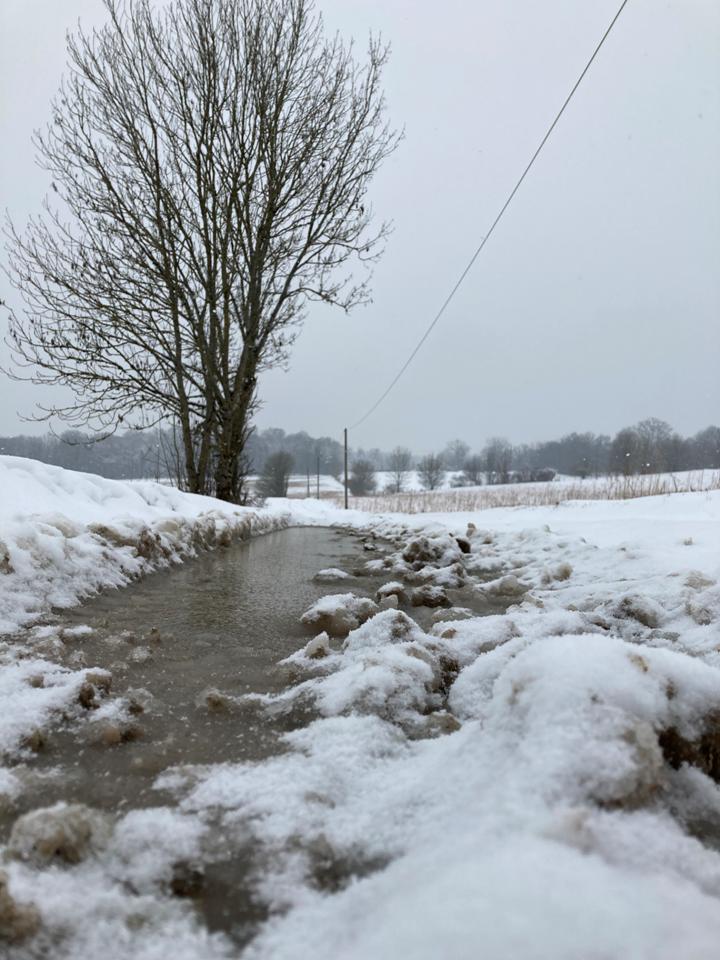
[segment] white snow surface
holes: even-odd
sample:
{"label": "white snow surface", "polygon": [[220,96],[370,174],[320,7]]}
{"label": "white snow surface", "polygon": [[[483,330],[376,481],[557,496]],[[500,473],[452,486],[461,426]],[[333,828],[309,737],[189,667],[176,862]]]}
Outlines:
{"label": "white snow surface", "polygon": [[[4,632],[1,675],[0,749],[11,755],[29,733],[75,699],[86,672],[57,664],[44,617],[51,606],[68,606],[100,588],[123,585],[149,569],[181,559],[227,535],[248,535],[290,523],[347,524],[394,540],[397,549],[386,564],[388,582],[403,576],[402,545],[420,534],[437,546],[437,573],[458,562],[480,591],[511,579],[515,594],[506,613],[436,624],[428,634],[397,610],[380,611],[319,660],[292,658],[302,675],[280,695],[264,698],[266,710],[311,710],[312,722],[286,735],[287,752],[257,764],[226,764],[166,774],[158,784],[175,791],[179,807],[132,811],[118,818],[109,848],[74,868],[41,870],[13,860],[4,865],[13,897],[38,906],[45,929],[63,932],[64,957],[103,953],[108,959],[238,957],[254,960],[475,960],[716,960],[720,935],[720,789],[716,781],[720,733],[720,491],[626,501],[565,503],[557,507],[498,509],[475,515],[372,516],[311,501],[276,501],[263,511],[242,510],[150,483],[117,483],[13,458],[0,458],[0,608]],[[242,952],[222,936],[205,934],[188,906],[161,893],[176,859],[201,857],[204,834],[219,817],[226,850],[244,849],[250,835],[263,857],[255,894],[269,905],[271,917]],[[11,800],[23,787],[10,769],[0,772],[0,794]],[[687,746],[689,762],[669,764],[668,736]],[[473,549],[459,560],[452,535],[468,534]],[[12,957],[33,957],[20,945]]]}
{"label": "white snow surface", "polygon": [[[720,471],[711,469],[644,475],[636,475],[629,479],[631,483],[655,483],[662,488],[673,489],[707,489],[716,488]],[[578,488],[586,485],[592,488],[615,485],[617,479],[609,476],[591,477],[584,478],[557,473],[552,481],[524,483],[517,482],[490,485],[490,491],[500,492],[531,487],[547,487],[551,489],[567,486]],[[421,480],[419,471],[410,470],[403,479],[403,492],[414,493],[426,491]],[[463,470],[446,470],[437,489],[443,491],[458,489],[456,485],[463,479]],[[376,471],[376,494],[381,494],[394,483],[394,474],[389,471]],[[342,492],[343,484],[328,477],[327,491]],[[467,486],[463,484],[460,489],[471,490],[481,489],[476,486]],[[488,486],[487,474],[483,474],[483,488]]]}

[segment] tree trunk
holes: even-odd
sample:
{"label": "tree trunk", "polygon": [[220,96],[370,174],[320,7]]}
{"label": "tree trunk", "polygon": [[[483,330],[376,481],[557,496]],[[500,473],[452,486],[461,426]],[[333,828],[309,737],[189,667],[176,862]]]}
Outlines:
{"label": "tree trunk", "polygon": [[244,494],[245,473],[243,458],[244,449],[250,430],[251,415],[255,402],[256,381],[254,377],[244,383],[226,418],[222,421],[222,430],[218,437],[216,447],[215,482],[215,496],[219,499],[234,503],[240,503]]}
{"label": "tree trunk", "polygon": [[185,405],[176,418],[179,424],[182,443],[182,459],[178,455],[176,464],[179,482],[183,480],[182,472],[184,468],[184,488],[190,493],[207,495],[211,494],[209,482],[209,465],[212,448],[212,425],[209,418],[199,426],[193,424],[188,408]]}

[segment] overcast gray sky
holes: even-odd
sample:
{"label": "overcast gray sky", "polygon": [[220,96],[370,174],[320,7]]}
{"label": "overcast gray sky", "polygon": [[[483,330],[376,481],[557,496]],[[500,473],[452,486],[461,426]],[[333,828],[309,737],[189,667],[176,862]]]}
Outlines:
{"label": "overcast gray sky", "polygon": [[[539,160],[451,306],[391,396],[352,437],[353,445],[390,447],[400,442],[427,451],[457,436],[476,446],[497,433],[518,442],[548,439],[573,430],[609,432],[648,416],[660,416],[686,434],[720,421],[720,11],[717,0],[632,0]],[[396,373],[471,256],[619,5],[614,0],[319,0],[328,27],[364,42],[369,30],[380,31],[394,50],[385,78],[390,117],[407,136],[376,182],[372,197],[378,215],[396,224],[374,282],[374,303],[349,315],[313,306],[287,372],[273,371],[260,383],[264,405],[257,424],[332,436],[363,415]],[[18,223],[37,211],[49,184],[34,164],[31,131],[44,124],[65,63],[64,33],[80,19],[85,26],[103,23],[102,0],[0,0],[0,201]],[[0,376],[0,432],[37,432],[46,428],[20,423],[16,412],[29,413],[40,393]],[[2,296],[17,303],[2,277]]]}

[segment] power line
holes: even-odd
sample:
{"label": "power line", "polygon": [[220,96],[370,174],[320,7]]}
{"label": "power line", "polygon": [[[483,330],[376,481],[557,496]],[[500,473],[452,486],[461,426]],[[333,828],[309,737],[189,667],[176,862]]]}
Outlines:
{"label": "power line", "polygon": [[629,0],[623,1],[556,116],[508,197],[462,273],[432,321],[404,364],[385,391],[363,416],[347,429],[354,429],[363,423],[376,410],[389,394],[405,372],[444,313],[503,216],[562,116],[571,100],[591,66]]}

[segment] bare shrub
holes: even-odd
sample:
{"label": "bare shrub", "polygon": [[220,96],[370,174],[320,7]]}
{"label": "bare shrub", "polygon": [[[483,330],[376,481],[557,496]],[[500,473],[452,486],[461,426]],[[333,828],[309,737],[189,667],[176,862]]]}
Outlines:
{"label": "bare shrub", "polygon": [[412,454],[410,450],[399,446],[394,448],[390,455],[388,463],[388,468],[391,475],[391,479],[386,488],[386,492],[393,493],[398,493],[402,492],[406,484],[407,478],[412,466]]}
{"label": "bare shrub", "polygon": [[487,442],[482,454],[489,484],[505,484],[509,481],[513,458],[513,449],[510,443],[503,438],[496,437]]}
{"label": "bare shrub", "polygon": [[285,451],[279,451],[268,456],[256,485],[256,494],[262,498],[271,497],[286,497],[291,472],[293,465],[293,456]]}
{"label": "bare shrub", "polygon": [[467,458],[463,464],[462,485],[471,486],[478,486],[482,485],[484,477],[483,462],[483,458],[476,454]]}
{"label": "bare shrub", "polygon": [[363,497],[373,492],[376,487],[376,481],[374,465],[368,459],[358,459],[353,463],[348,483],[351,492],[354,496]]}
{"label": "bare shrub", "polygon": [[442,485],[445,476],[445,472],[442,457],[435,454],[429,454],[421,459],[418,464],[418,474],[421,485],[427,490],[435,490]]}

